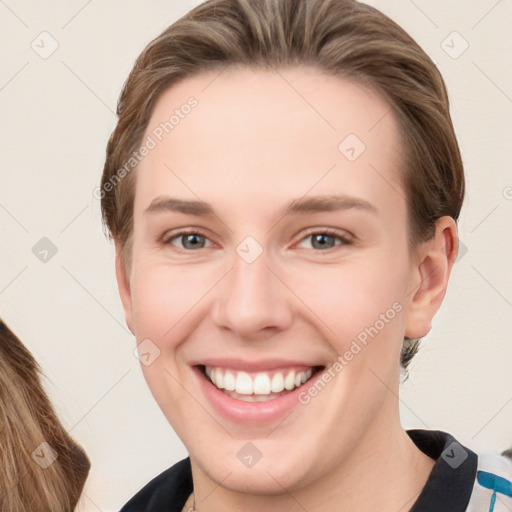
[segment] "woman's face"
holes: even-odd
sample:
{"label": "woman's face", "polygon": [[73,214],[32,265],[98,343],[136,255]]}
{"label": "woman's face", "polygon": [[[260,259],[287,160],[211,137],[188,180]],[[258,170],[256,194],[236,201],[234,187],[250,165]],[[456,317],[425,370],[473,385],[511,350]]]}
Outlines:
{"label": "woman's face", "polygon": [[128,323],[141,347],[142,370],[154,397],[190,453],[194,472],[237,491],[273,494],[302,487],[333,472],[334,468],[354,454],[361,442],[398,426],[397,391],[401,343],[411,324],[408,314],[418,274],[408,249],[405,193],[401,181],[401,143],[395,119],[385,99],[365,87],[306,68],[299,67],[276,71],[236,69],[204,73],[176,84],[160,96],[143,139],[147,150],[136,172],[133,256],[128,288],[120,284]]}

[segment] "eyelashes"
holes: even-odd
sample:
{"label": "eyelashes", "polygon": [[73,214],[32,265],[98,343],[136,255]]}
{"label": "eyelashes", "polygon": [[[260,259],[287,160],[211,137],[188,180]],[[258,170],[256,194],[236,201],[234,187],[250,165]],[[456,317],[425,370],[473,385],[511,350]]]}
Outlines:
{"label": "eyelashes", "polygon": [[[183,230],[173,233],[164,235],[160,240],[161,245],[167,247],[171,246],[179,253],[191,253],[217,245],[198,229],[190,229],[188,230]],[[309,240],[313,241],[311,249],[315,252],[324,252],[337,247],[350,245],[354,244],[352,238],[331,228],[309,228],[302,236],[296,244],[301,244]],[[176,246],[173,242],[177,240],[181,242],[182,246]]]}

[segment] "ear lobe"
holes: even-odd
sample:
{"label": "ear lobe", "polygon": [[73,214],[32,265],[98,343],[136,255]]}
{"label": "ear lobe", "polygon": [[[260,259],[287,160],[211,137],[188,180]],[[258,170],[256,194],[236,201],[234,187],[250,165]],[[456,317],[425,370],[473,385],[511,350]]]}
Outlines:
{"label": "ear lobe", "polygon": [[418,250],[419,256],[419,263],[415,266],[413,279],[415,283],[407,315],[405,336],[411,338],[420,338],[426,335],[430,330],[432,320],[439,308],[445,296],[449,277],[458,252],[458,246],[457,227],[454,219],[446,216],[437,220],[435,235],[429,240],[423,243]]}
{"label": "ear lobe", "polygon": [[119,293],[124,311],[126,323],[131,333],[135,336],[133,325],[132,305],[130,284],[126,274],[125,267],[122,260],[122,256],[121,245],[116,240],[115,245],[115,253],[116,251],[115,264],[116,278],[117,280]]}

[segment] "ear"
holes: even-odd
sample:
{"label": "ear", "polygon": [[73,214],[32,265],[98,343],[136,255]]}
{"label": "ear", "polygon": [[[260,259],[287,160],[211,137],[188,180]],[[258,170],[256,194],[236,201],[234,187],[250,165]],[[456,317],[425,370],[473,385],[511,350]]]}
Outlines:
{"label": "ear", "polygon": [[122,260],[122,255],[121,244],[116,241],[115,246],[116,257],[115,258],[115,265],[116,277],[120,296],[125,315],[125,320],[128,327],[132,334],[135,336],[133,325],[133,317],[130,284],[126,272],[125,266]]}
{"label": "ear", "polygon": [[458,243],[457,228],[455,220],[448,216],[444,216],[436,222],[435,236],[420,245],[416,252],[416,258],[413,268],[412,281],[413,285],[412,296],[407,315],[405,336],[411,338],[420,338],[428,334],[431,328],[431,323],[443,300],[446,292],[449,277],[458,252]]}

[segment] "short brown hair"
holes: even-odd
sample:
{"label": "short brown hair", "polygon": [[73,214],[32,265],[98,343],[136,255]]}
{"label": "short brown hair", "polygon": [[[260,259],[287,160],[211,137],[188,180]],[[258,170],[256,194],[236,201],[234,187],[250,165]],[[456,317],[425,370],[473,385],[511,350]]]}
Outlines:
{"label": "short brown hair", "polygon": [[[460,152],[450,116],[447,90],[441,74],[430,58],[403,29],[377,9],[354,0],[209,0],[191,11],[170,26],[147,46],[137,60],[123,88],[117,107],[118,123],[109,140],[101,185],[101,206],[106,233],[120,245],[125,269],[130,269],[133,230],[134,172],[120,172],[128,159],[139,147],[157,99],[171,86],[181,80],[203,71],[239,65],[255,68],[275,68],[297,65],[307,65],[336,76],[349,78],[379,91],[386,97],[399,123],[404,149],[403,181],[408,205],[408,234],[411,247],[435,234],[435,221],[445,215],[458,219],[464,195],[464,175]],[[406,366],[417,350],[418,341],[405,339],[401,365]]]}

